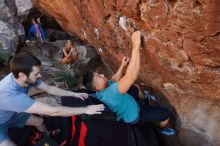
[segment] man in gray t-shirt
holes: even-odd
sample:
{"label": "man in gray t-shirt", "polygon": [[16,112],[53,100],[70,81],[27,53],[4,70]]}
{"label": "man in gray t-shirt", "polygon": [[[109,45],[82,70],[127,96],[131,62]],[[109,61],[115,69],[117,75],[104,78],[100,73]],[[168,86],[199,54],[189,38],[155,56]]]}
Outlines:
{"label": "man in gray t-shirt", "polygon": [[100,114],[104,109],[104,105],[93,105],[85,107],[78,108],[64,107],[53,107],[43,103],[34,100],[27,95],[28,90],[32,85],[50,94],[60,96],[72,96],[84,100],[88,98],[88,95],[85,93],[77,93],[69,91],[64,90],[56,87],[47,85],[47,84],[40,80],[41,76],[40,71],[41,62],[34,56],[29,53],[20,53],[12,58],[10,66],[12,72],[0,81],[0,146],[17,146],[10,139],[8,135],[8,129],[11,127],[22,127],[25,125],[29,125],[34,126],[41,132],[46,132],[46,129],[43,123],[43,118],[32,115],[32,113],[35,114],[45,115],[52,116],[69,116],[83,114]]}

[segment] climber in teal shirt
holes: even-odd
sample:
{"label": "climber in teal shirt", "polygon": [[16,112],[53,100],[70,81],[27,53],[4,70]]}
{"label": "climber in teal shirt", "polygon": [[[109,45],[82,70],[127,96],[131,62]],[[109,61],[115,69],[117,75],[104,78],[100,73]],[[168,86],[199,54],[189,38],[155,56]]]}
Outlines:
{"label": "climber in teal shirt", "polygon": [[[140,109],[138,105],[132,96],[127,93],[123,94],[120,93],[118,89],[118,82],[109,81],[108,84],[108,88],[105,89],[96,93],[97,98],[108,106],[109,108],[110,109],[117,114],[117,120],[122,120],[127,123],[135,121],[138,118]],[[95,75],[99,73],[94,73]]]}
{"label": "climber in teal shirt", "polygon": [[[129,62],[129,58],[127,57],[123,57],[121,66],[119,68],[117,72],[112,77],[111,81],[107,81],[109,80],[102,74],[97,73],[99,72],[88,72],[88,73],[84,78],[83,82],[86,87],[93,90],[97,90],[96,95],[98,99],[108,106],[108,108],[117,114],[117,120],[120,120],[125,122],[126,123],[132,123],[136,122],[139,118],[139,113],[140,109],[137,102],[135,100],[132,96],[127,93],[130,88],[133,84],[137,78],[138,76],[140,65],[140,53],[139,53],[141,41],[140,39],[141,35],[140,31],[137,31],[133,33],[132,38],[132,53],[130,63]],[[126,73],[122,78],[122,74],[124,67],[129,63]]]}
{"label": "climber in teal shirt", "polygon": [[[166,127],[169,121],[169,117],[171,116],[171,112],[167,108],[159,107],[151,107],[148,105],[143,105],[139,100],[139,95],[140,91],[136,86],[132,86],[135,82],[138,77],[139,72],[140,68],[140,59],[141,37],[141,31],[137,31],[132,34],[132,50],[131,59],[127,58],[128,57],[123,57],[121,65],[110,81],[102,74],[97,73],[99,72],[90,71],[84,76],[83,83],[87,88],[96,91],[96,98],[103,102],[110,110],[116,113],[118,121],[122,121],[126,123],[133,124],[139,123],[154,122],[158,121],[160,128]],[[175,131],[170,128],[165,128],[165,131],[160,131],[168,135],[174,135]],[[123,70],[128,63],[128,67],[124,76],[122,76]]]}

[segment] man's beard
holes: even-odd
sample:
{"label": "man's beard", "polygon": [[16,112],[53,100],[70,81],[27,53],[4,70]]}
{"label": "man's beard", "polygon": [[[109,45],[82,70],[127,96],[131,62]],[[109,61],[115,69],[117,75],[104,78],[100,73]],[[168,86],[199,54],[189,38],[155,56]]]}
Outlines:
{"label": "man's beard", "polygon": [[36,83],[38,79],[34,82],[32,82],[28,77],[25,82],[26,84],[30,86],[34,86]]}

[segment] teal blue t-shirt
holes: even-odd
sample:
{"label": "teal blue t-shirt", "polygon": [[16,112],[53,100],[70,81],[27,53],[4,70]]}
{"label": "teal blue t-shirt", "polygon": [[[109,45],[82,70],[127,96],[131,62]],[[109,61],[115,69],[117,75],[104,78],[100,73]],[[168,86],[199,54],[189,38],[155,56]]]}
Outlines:
{"label": "teal blue t-shirt", "polygon": [[108,87],[105,89],[99,92],[96,92],[96,95],[98,99],[108,106],[110,110],[111,110],[117,114],[117,120],[123,119],[122,120],[127,123],[135,121],[138,118],[140,109],[138,105],[131,95],[127,94],[120,94],[118,88],[118,82],[114,82],[110,81],[108,83]]}

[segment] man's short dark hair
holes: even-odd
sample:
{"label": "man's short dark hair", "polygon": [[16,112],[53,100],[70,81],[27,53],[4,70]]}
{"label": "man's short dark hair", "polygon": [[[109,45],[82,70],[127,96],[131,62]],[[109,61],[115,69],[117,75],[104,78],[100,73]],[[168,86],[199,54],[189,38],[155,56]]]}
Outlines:
{"label": "man's short dark hair", "polygon": [[18,54],[13,57],[10,63],[10,69],[13,74],[17,80],[19,72],[21,72],[28,76],[29,76],[29,75],[32,71],[32,67],[35,66],[40,66],[41,64],[40,60],[31,54],[32,53],[27,52],[23,52]]}
{"label": "man's short dark hair", "polygon": [[89,70],[84,76],[83,81],[83,85],[88,89],[93,90],[93,82],[94,72],[91,70]]}

